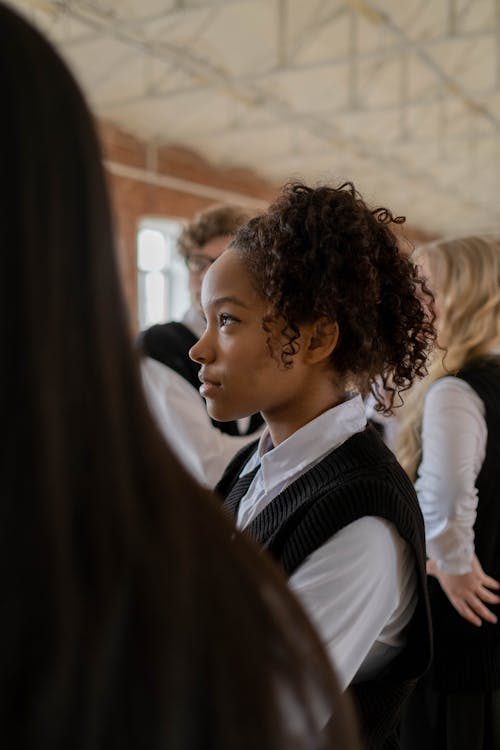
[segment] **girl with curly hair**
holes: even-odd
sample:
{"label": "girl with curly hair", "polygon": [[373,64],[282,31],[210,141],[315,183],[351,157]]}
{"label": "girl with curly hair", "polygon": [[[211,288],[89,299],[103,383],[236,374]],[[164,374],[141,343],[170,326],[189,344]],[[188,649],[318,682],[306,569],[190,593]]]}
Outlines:
{"label": "girl with curly hair", "polygon": [[425,522],[428,556],[429,590],[433,620],[435,652],[431,671],[412,696],[404,726],[404,747],[446,750],[483,750],[500,747],[500,629],[497,622],[500,581],[500,508],[498,501],[500,472],[500,242],[490,237],[470,237],[447,239],[420,247],[413,256],[423,267],[435,291],[439,349],[435,353],[429,367],[429,375],[409,393],[402,410],[395,451],[415,485]]}
{"label": "girl with curly hair", "polygon": [[204,281],[201,298],[207,321],[206,332],[190,353],[200,365],[201,391],[212,417],[223,421],[261,411],[268,426],[260,440],[242,450],[230,464],[217,488],[237,522],[277,560],[317,626],[337,668],[344,688],[353,683],[369,747],[393,747],[400,703],[429,662],[430,642],[426,592],[423,524],[413,486],[389,450],[366,424],[362,395],[374,391],[380,410],[390,411],[397,394],[426,372],[425,363],[435,332],[424,299],[431,296],[413,264],[400,253],[389,223],[404,221],[384,209],[370,210],[349,182],[337,188],[286,184],[273,206],[238,231],[229,249],[213,264]]}

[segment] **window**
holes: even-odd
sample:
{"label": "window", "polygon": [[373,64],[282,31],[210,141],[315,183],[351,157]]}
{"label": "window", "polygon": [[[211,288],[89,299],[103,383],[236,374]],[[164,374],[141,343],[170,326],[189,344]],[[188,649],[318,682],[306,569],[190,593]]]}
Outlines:
{"label": "window", "polygon": [[183,258],[178,254],[177,243],[183,222],[172,219],[144,219],[140,225],[137,237],[138,301],[139,328],[144,329],[156,323],[181,318],[189,306],[188,275]]}

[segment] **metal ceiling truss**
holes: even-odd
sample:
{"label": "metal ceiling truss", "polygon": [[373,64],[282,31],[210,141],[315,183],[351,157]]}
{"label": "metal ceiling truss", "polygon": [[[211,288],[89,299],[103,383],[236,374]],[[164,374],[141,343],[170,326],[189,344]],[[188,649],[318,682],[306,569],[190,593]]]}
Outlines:
{"label": "metal ceiling truss", "polygon": [[[420,2],[403,28],[386,12],[381,0],[322,0],[311,6],[309,18],[299,33],[291,34],[291,0],[273,0],[275,23],[275,55],[268,68],[235,76],[208,57],[199,53],[200,45],[195,43],[206,31],[209,24],[215,25],[224,8],[245,3],[249,0],[213,0],[195,3],[178,0],[153,13],[134,14],[130,3],[107,0],[30,0],[29,5],[37,10],[49,12],[54,19],[71,19],[85,29],[61,39],[62,46],[70,51],[98,38],[110,39],[125,47],[124,53],[102,71],[91,91],[101,115],[147,101],[165,101],[211,89],[223,94],[241,110],[266,114],[273,122],[252,124],[236,110],[225,127],[214,129],[206,126],[198,133],[201,139],[214,139],[286,126],[323,141],[325,153],[338,149],[389,173],[395,173],[412,182],[424,182],[439,192],[447,188],[439,174],[397,158],[369,132],[362,137],[347,133],[342,121],[359,114],[396,113],[398,126],[394,144],[431,142],[413,133],[408,112],[421,108],[424,118],[428,107],[438,106],[438,121],[435,142],[467,149],[471,177],[474,173],[477,133],[481,124],[485,139],[500,131],[500,118],[488,102],[488,97],[500,91],[500,0],[491,0],[493,23],[483,30],[470,30],[463,24],[474,5],[474,0],[445,0],[446,33],[425,37],[411,34],[411,28],[429,7],[429,0]],[[280,82],[291,77],[343,66],[347,67],[348,97],[337,106],[325,108],[325,102],[318,102],[320,109],[303,111],[278,92]],[[99,90],[132,61],[137,53],[160,64],[161,69],[145,75],[142,90],[134,94],[99,100]],[[462,83],[462,69],[468,65],[467,54],[472,55],[479,43],[495,39],[495,83],[472,91]],[[347,53],[318,60],[300,60],[316,36],[340,22],[348,24]],[[366,96],[387,64],[394,64],[398,72],[398,83],[393,103],[366,103]],[[439,46],[451,41],[471,44],[452,71],[443,67],[435,53]],[[175,24],[193,13],[202,14],[187,43],[178,44],[168,35],[169,23]],[[469,125],[460,133],[450,134],[446,106],[459,105]],[[427,87],[417,93],[411,92],[410,67],[415,60],[430,74]],[[367,24],[381,36],[381,44],[374,49],[363,50],[361,26]],[[292,137],[289,157],[309,154]],[[160,21],[167,24],[160,39],[151,32],[151,25]],[[437,158],[446,159],[450,149],[443,144]],[[472,194],[467,201],[472,207],[483,203]],[[176,71],[183,72],[182,83],[171,79]]]}

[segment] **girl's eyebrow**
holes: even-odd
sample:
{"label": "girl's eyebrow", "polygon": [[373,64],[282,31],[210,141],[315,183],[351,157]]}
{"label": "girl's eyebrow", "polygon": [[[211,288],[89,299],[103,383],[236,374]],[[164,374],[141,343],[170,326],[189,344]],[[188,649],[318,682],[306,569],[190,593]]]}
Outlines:
{"label": "girl's eyebrow", "polygon": [[210,304],[215,307],[221,306],[221,305],[230,303],[244,308],[249,310],[249,306],[245,302],[238,298],[233,296],[227,295],[228,296],[217,297],[209,301],[209,305]]}

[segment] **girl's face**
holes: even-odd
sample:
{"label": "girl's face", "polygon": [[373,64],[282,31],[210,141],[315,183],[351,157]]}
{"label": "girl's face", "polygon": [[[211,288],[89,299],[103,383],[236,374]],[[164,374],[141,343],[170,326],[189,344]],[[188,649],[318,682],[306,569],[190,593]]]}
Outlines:
{"label": "girl's face", "polygon": [[[208,412],[215,419],[225,421],[240,418],[261,411],[268,422],[274,418],[293,424],[302,421],[299,415],[304,394],[310,386],[308,379],[310,369],[304,356],[302,346],[293,359],[293,366],[285,370],[279,358],[283,343],[280,330],[283,326],[278,323],[268,332],[263,330],[262,323],[268,309],[266,301],[254,288],[249,274],[235,249],[230,247],[210,268],[203,282],[201,300],[207,323],[206,332],[190,351],[191,358],[201,364],[200,377],[201,382],[200,393],[206,399]],[[272,355],[267,342],[270,335],[276,356]]]}

